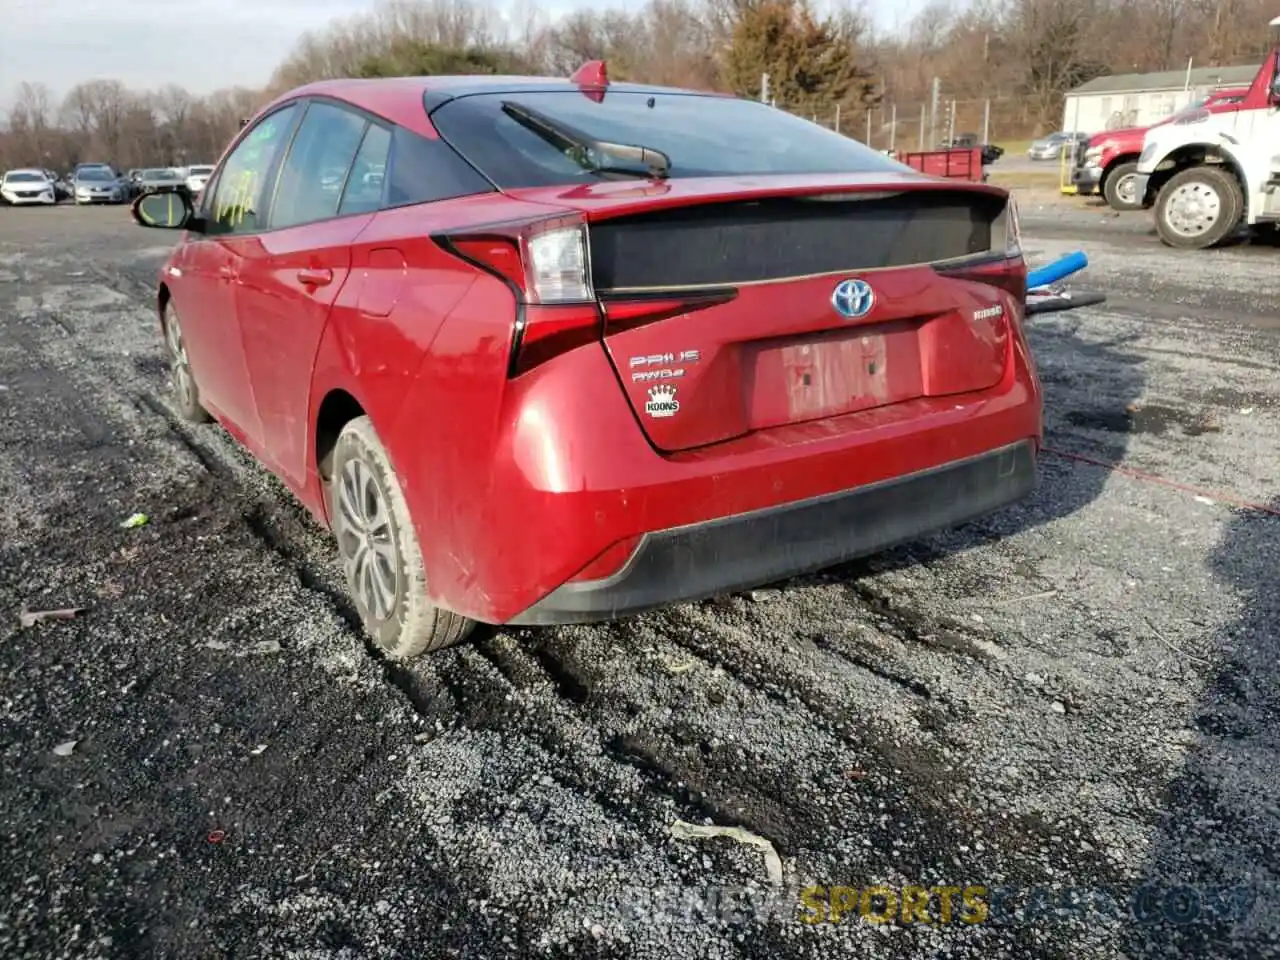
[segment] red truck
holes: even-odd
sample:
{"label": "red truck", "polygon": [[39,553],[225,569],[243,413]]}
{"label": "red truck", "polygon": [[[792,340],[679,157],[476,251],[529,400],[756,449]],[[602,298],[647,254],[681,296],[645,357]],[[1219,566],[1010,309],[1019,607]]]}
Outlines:
{"label": "red truck", "polygon": [[1134,179],[1146,132],[1151,128],[1179,122],[1203,113],[1221,113],[1237,109],[1247,93],[1249,88],[1230,88],[1215,91],[1203,99],[1190,104],[1159,123],[1146,127],[1136,127],[1104,131],[1093,135],[1078,155],[1071,177],[1079,195],[1091,195],[1099,191],[1111,208],[1122,211],[1143,209],[1145,197],[1136,195]]}

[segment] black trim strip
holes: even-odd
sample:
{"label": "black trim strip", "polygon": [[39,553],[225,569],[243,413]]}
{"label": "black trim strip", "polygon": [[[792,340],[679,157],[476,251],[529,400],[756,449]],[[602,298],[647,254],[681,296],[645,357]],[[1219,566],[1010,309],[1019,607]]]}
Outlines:
{"label": "black trim strip", "polygon": [[981,517],[1029,495],[1037,486],[1035,442],[1027,440],[974,456],[897,478],[824,496],[681,527],[647,533],[624,567],[612,576],[592,581],[566,583],[507,622],[518,626],[603,622],[658,607],[744,590],[843,563]]}

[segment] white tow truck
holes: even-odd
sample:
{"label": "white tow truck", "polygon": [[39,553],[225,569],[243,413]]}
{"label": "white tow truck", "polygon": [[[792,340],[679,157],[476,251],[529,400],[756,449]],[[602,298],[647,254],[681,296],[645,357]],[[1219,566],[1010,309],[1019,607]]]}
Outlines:
{"label": "white tow truck", "polygon": [[[1190,249],[1210,248],[1233,236],[1243,224],[1258,235],[1275,235],[1280,221],[1280,44],[1268,54],[1237,110],[1221,113],[1205,113],[1179,122],[1149,129],[1137,167],[1137,196],[1153,197],[1154,215],[1160,239],[1168,246]],[[1270,22],[1273,34],[1280,32],[1280,16]]]}

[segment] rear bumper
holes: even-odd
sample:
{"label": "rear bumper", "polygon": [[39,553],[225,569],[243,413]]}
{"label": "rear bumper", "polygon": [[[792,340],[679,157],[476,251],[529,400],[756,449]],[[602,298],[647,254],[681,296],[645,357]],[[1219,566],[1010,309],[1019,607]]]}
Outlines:
{"label": "rear bumper", "polygon": [[690,601],[761,585],[849,561],[989,513],[1029,495],[1036,487],[1036,460],[1034,442],[1026,441],[917,473],[840,493],[689,526],[646,534],[623,570],[605,579],[565,584],[509,622],[520,625],[545,625],[606,620],[677,602]]}
{"label": "rear bumper", "polygon": [[[1004,377],[987,391],[917,398],[848,414],[749,431],[732,440],[667,454],[653,448],[605,350],[593,347],[571,350],[517,378],[507,379],[505,349],[476,349],[475,339],[505,344],[511,333],[496,291],[481,282],[471,286],[434,339],[438,356],[466,356],[465,374],[418,376],[393,413],[374,410],[418,532],[431,602],[475,620],[499,625],[589,622],[774,581],[844,561],[985,513],[1028,493],[1034,484],[1032,452],[1042,432],[1042,402],[1033,359],[1016,324]],[[433,416],[466,394],[468,416]],[[1005,450],[1027,450],[1002,464]],[[719,390],[717,402],[728,402],[734,391]]]}

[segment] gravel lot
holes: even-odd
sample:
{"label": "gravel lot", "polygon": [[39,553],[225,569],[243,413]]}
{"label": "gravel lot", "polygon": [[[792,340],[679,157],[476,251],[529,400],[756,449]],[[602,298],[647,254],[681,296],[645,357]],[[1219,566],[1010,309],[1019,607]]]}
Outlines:
{"label": "gravel lot", "polygon": [[[0,210],[0,956],[138,956],[759,958],[1280,956],[1280,693],[1277,496],[1280,251],[1247,247],[1184,255],[1160,248],[1144,215],[1114,216],[1084,202],[1027,197],[1022,212],[1033,262],[1083,246],[1108,306],[1036,320],[1031,336],[1048,394],[1048,453],[1036,498],[991,520],[766,593],[698,604],[603,627],[486,631],[474,643],[403,669],[379,661],[355,632],[327,536],[217,428],[179,427],[166,409],[164,368],[148,291],[167,236],[133,227],[123,208]],[[812,886],[986,886],[988,920],[950,923],[802,922],[796,891]],[[784,891],[775,911],[710,909],[716,894],[735,908],[771,889],[766,855],[744,842],[672,836],[674,822],[738,826],[771,842],[782,862]],[[20,628],[19,610],[84,606],[79,618]],[[1232,913],[1215,895],[1239,887],[1246,896]],[[138,511],[150,524],[121,528]]]}

